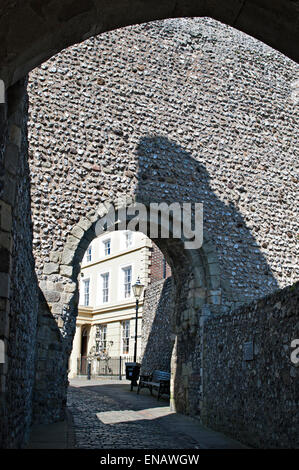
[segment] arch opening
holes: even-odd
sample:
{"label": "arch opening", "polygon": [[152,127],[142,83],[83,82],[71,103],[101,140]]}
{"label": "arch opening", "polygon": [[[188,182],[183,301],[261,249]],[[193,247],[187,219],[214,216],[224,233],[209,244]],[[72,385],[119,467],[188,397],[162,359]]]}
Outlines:
{"label": "arch opening", "polygon": [[[5,14],[1,14],[4,44],[1,60],[2,66],[0,70],[0,74],[7,87],[13,84],[31,70],[45,60],[59,52],[64,48],[101,33],[126,26],[168,18],[191,17],[209,17],[240,30],[266,43],[294,60],[298,60],[298,51],[296,45],[298,41],[297,8],[295,3],[283,0],[267,5],[263,1],[253,2],[249,1],[241,5],[233,0],[224,5],[210,1],[196,0],[187,2],[171,0],[163,3],[152,0],[140,7],[140,3],[136,0],[127,5],[115,0],[111,3],[97,0],[85,2],[84,7],[77,2],[61,1],[53,11],[53,3],[40,5],[36,2],[32,3],[27,0],[9,9],[6,1]],[[22,17],[22,29],[18,26]],[[24,30],[24,18],[26,18],[26,26]]]}
{"label": "arch opening", "polygon": [[[73,267],[69,262],[67,258],[67,254],[71,254],[66,252],[66,257],[64,260],[64,264],[60,267],[61,271],[59,273],[55,273],[55,272],[51,274],[52,267],[46,266],[50,272],[46,273],[43,273],[45,277],[42,279],[42,283],[47,283],[48,281],[47,277],[50,276],[50,282],[54,282],[54,283],[58,288],[59,281],[62,280],[63,286],[59,286],[60,290],[56,290],[49,286],[49,290],[45,289],[44,290],[45,284],[43,284],[43,290],[44,294],[41,292],[41,298],[45,297],[47,303],[53,305],[52,313],[57,320],[59,328],[52,324],[50,328],[51,332],[51,335],[56,338],[60,338],[60,333],[64,339],[66,334],[67,334],[64,330],[64,325],[67,325],[73,321],[70,318],[70,312],[69,307],[72,306],[73,302],[76,303],[76,292],[72,290],[74,286],[69,283],[68,279],[73,276],[76,271],[76,267]],[[211,275],[208,279],[208,283],[212,286],[214,286],[214,290],[220,289],[219,283],[217,280],[217,276],[215,277],[214,273],[210,273]],[[18,130],[14,128],[10,138],[13,139],[13,144],[20,147],[20,140]],[[206,256],[200,254],[201,260],[199,264],[201,267],[200,269],[204,269],[202,266],[206,266]],[[207,173],[205,173],[205,169],[203,169],[203,178],[205,182],[204,184],[205,188],[208,188],[208,180]],[[57,292],[59,292],[60,299],[64,299],[58,304],[55,304],[55,298],[58,298]],[[54,362],[56,361],[51,359],[49,369],[54,368]],[[182,391],[181,394],[185,398],[181,402],[187,403],[186,396],[184,395],[185,391]],[[267,263],[261,262],[262,268],[265,268],[265,272],[267,269]],[[69,291],[64,291],[64,282],[69,285],[68,287]],[[150,136],[147,141],[154,141],[156,136]],[[45,311],[49,308],[45,306],[44,316],[43,320],[47,321]],[[212,266],[211,271],[217,270],[217,266]],[[80,229],[85,230],[81,228],[83,223],[83,227],[84,225],[85,221],[81,221]],[[252,243],[252,246],[256,246],[253,240],[249,238]],[[10,208],[5,206],[3,207],[9,212]],[[216,254],[211,252],[211,259]],[[17,79],[19,73],[15,73],[15,78]],[[18,126],[20,123],[20,116],[18,116]],[[274,280],[271,285],[271,289],[275,284]],[[209,251],[211,248],[210,244],[206,251]],[[138,175],[143,178],[141,171]],[[237,223],[241,221],[242,217],[238,219]],[[7,226],[5,229],[5,236],[7,233]],[[219,204],[218,208],[219,207],[223,208],[223,205]],[[54,358],[57,351],[52,354]],[[69,243],[72,244],[73,240],[69,240]],[[49,300],[49,296],[52,296],[52,300]],[[16,255],[18,250],[13,253]],[[54,416],[60,416],[59,413]],[[173,257],[175,252],[173,249]],[[255,258],[259,259],[259,255]],[[215,294],[211,294],[211,298]],[[46,419],[50,419],[45,416],[44,417]],[[22,142],[23,147],[25,142]],[[260,259],[264,258],[261,255]],[[39,323],[38,327],[42,326]],[[39,397],[42,398],[42,393]],[[185,155],[183,150],[182,154]],[[59,278],[58,281],[55,277]],[[163,136],[162,138],[162,144],[163,142]],[[139,187],[139,193],[141,192]],[[51,262],[55,262],[52,259]],[[44,264],[48,264],[48,260],[47,262]],[[43,305],[42,301],[40,305]],[[14,120],[14,116],[12,115],[12,116]],[[145,138],[143,144],[146,140]],[[159,201],[159,196],[157,196]],[[52,279],[52,274],[54,274]],[[68,323],[69,319],[71,321]],[[234,214],[234,211],[231,212]],[[38,396],[38,393],[35,395]],[[214,264],[213,262],[210,264]],[[215,264],[217,265],[217,261]],[[58,276],[54,275],[58,274]],[[138,193],[138,187],[137,190]],[[63,397],[62,400],[63,403]]]}
{"label": "arch opening", "polygon": [[[215,277],[211,278],[208,268],[211,255],[211,245],[205,236],[203,246],[197,250],[189,250],[184,248],[184,239],[171,238],[171,233],[169,238],[154,238],[154,242],[162,252],[170,265],[173,277],[174,291],[174,298],[171,330],[174,343],[174,349],[171,362],[172,379],[171,392],[171,399],[172,405],[176,410],[190,414],[199,414],[198,401],[200,397],[200,325],[201,317],[214,313],[221,308],[221,292],[211,291],[211,286],[215,281]],[[61,332],[63,353],[59,352],[55,359],[56,367],[52,377],[48,372],[47,379],[47,393],[52,397],[51,401],[43,399],[44,410],[38,409],[36,416],[37,422],[50,413],[54,413],[53,400],[53,394],[57,397],[58,410],[55,410],[58,416],[61,412],[61,397],[66,396],[67,386],[67,371],[65,364],[69,362],[76,325],[79,300],[79,283],[82,259],[91,243],[97,236],[96,229],[98,222],[104,219],[109,210],[110,205],[106,202],[99,207],[96,214],[82,221],[74,228],[73,232],[85,225],[82,236],[74,241],[74,235],[68,236],[72,241],[72,249],[70,249],[68,240],[61,257],[60,272],[65,272],[65,255],[69,261],[67,265],[72,273],[66,277],[61,274],[60,284],[64,287],[57,301],[48,301],[55,298],[55,286],[52,275],[46,276],[40,285],[48,299],[47,306],[53,314],[52,320],[56,319]],[[196,400],[189,400],[188,391],[192,380],[196,380],[196,386],[199,392]],[[81,343],[81,349],[85,345],[84,353],[86,357],[91,344],[87,338],[88,333],[86,327],[80,333],[86,333],[86,342]],[[43,341],[43,349],[53,347],[51,340],[47,345]],[[109,234],[118,224],[110,224]],[[132,220],[129,216],[125,222],[129,225]],[[39,383],[37,379],[35,386],[39,390]],[[60,386],[56,383],[59,376]],[[61,297],[65,302],[62,307]],[[116,215],[121,208],[117,207]],[[204,252],[208,246],[208,253]],[[62,308],[65,315],[61,314]],[[212,264],[215,265],[215,257]],[[41,380],[45,380],[44,375]]]}
{"label": "arch opening", "polygon": [[[181,288],[177,287],[177,322],[184,332],[176,343],[177,357],[173,360],[182,362],[176,383],[178,388],[179,403],[178,408],[185,412],[198,413],[201,398],[200,379],[199,367],[201,354],[200,336],[195,333],[199,322],[198,311],[205,316],[212,312],[218,313],[220,302],[227,308],[245,300],[245,291],[236,285],[239,280],[235,279],[235,291],[231,290],[225,275],[233,267],[227,263],[231,256],[222,255],[220,265],[218,254],[221,236],[218,237],[218,246],[208,240],[215,236],[215,219],[208,222],[208,233],[205,247],[193,259],[189,251],[187,257],[181,256],[182,248],[180,244],[168,244],[163,240],[155,240],[170,261],[178,287],[185,278],[195,285],[191,289],[198,290],[187,299],[188,294]],[[135,175],[135,184],[130,183],[128,189],[122,188],[121,195],[136,194],[136,200],[146,204],[163,201],[167,203],[202,200],[207,201],[207,220],[214,209],[220,218],[225,213],[225,224],[231,224],[230,219],[234,219],[234,225],[242,227],[242,235],[246,240],[247,250],[256,243],[254,238],[245,227],[243,216],[233,207],[229,210],[224,202],[216,195],[211,186],[210,175],[203,163],[198,163],[192,153],[174,140],[158,134],[140,137],[132,150],[134,162],[128,162],[128,181],[131,174]],[[49,259],[41,257],[42,271],[38,273],[42,280],[41,287],[48,297],[53,295],[60,299],[51,304],[51,309],[62,333],[66,349],[69,354],[75,320],[74,310],[78,301],[78,291],[74,284],[68,286],[68,292],[52,292],[53,288],[47,286],[47,278],[64,282],[69,282],[64,279],[78,275],[78,268],[76,263],[80,263],[85,251],[93,236],[98,218],[104,216],[101,208],[96,216],[90,208],[90,213],[77,224],[72,227],[71,233],[64,242],[64,249],[53,246],[55,252]],[[267,268],[267,262],[259,251],[251,261],[238,265],[238,270],[252,270],[252,265],[257,264]],[[122,139],[128,146],[128,135],[116,126],[113,130],[120,148]],[[258,289],[273,287],[275,280],[271,277],[261,279]],[[173,264],[192,267],[192,272],[176,269]],[[253,298],[253,285],[246,286],[248,298]],[[79,216],[84,212],[84,207],[77,203],[76,207]],[[192,398],[188,396],[188,389],[199,391]],[[171,191],[165,192],[162,187],[166,183],[170,185]],[[242,253],[233,253],[237,263]],[[114,166],[117,162],[112,154],[110,163]],[[200,181],[200,188],[196,185],[197,177]],[[197,363],[197,368],[193,369],[193,363]],[[196,303],[196,309],[193,308],[192,302]],[[73,265],[73,256],[77,261]],[[238,241],[236,232],[234,240]],[[78,246],[78,237],[81,241]],[[191,386],[190,379],[194,382]]]}

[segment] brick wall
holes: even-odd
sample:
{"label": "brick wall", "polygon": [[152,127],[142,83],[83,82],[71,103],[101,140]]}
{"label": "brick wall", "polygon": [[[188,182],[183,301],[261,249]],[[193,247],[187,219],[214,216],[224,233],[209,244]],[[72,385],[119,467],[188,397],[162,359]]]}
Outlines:
{"label": "brick wall", "polygon": [[154,283],[163,279],[166,279],[171,276],[171,269],[165,258],[163,254],[156,244],[152,241],[152,247],[150,253],[150,283]]}

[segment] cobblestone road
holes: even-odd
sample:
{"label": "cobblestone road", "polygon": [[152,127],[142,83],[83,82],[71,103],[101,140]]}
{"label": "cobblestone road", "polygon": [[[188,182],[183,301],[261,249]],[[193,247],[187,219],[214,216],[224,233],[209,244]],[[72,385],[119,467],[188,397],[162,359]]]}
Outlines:
{"label": "cobblestone road", "polygon": [[[142,395],[138,396],[142,400],[131,400],[124,388],[129,389],[129,385],[123,386],[114,385],[118,389],[113,398],[113,385],[103,385],[78,388],[70,387],[68,397],[68,406],[73,416],[75,429],[76,447],[83,448],[114,449],[118,448],[129,449],[135,448],[144,449],[174,449],[199,448],[196,441],[190,442],[190,437],[176,434],[175,429],[165,429],[162,423],[163,415],[170,413],[167,402],[158,403],[155,399]],[[136,391],[131,393],[133,397],[137,396]]]}
{"label": "cobblestone road", "polygon": [[205,445],[210,438],[209,433],[200,431],[200,426],[196,421],[178,414],[171,412],[167,400],[158,400],[150,396],[147,390],[143,390],[139,395],[129,390],[130,386],[128,382],[104,381],[85,381],[77,379],[71,382],[68,394],[68,407],[73,416],[76,447],[82,449],[184,449],[217,448],[225,447],[236,448],[235,443],[229,440],[223,443],[219,438],[215,440],[212,432],[212,444]]}

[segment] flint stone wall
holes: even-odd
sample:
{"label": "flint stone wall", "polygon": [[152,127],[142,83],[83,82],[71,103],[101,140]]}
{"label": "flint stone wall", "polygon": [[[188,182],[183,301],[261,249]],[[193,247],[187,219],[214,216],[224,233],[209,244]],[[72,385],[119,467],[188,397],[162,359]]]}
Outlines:
{"label": "flint stone wall", "polygon": [[[192,414],[199,409],[202,386],[200,382],[201,352],[200,334],[195,315],[201,316],[203,298],[212,310],[226,309],[251,300],[291,283],[298,276],[296,252],[297,214],[295,204],[297,177],[295,173],[297,144],[296,135],[298,117],[292,88],[298,74],[298,66],[280,54],[248,37],[214,21],[204,19],[159,22],[112,32],[72,47],[32,72],[29,85],[30,118],[29,127],[31,187],[35,261],[41,289],[39,315],[37,319],[37,287],[31,250],[30,200],[26,137],[26,101],[22,99],[24,87],[8,98],[11,120],[1,115],[1,177],[6,183],[1,188],[1,329],[0,336],[5,340],[7,360],[0,368],[1,390],[1,446],[21,446],[27,436],[32,414],[32,399],[36,410],[36,420],[59,419],[65,402],[67,356],[71,346],[75,322],[77,295],[75,279],[82,253],[74,260],[75,245],[84,236],[100,202],[114,199],[119,194],[133,195],[145,201],[196,201],[205,203],[204,227],[208,235],[209,265],[202,263],[209,282],[209,295],[198,292],[190,323],[190,308],[181,309],[185,332],[176,342],[177,366],[183,378],[177,385],[182,402],[189,396]],[[50,351],[49,370],[44,368]]]}
{"label": "flint stone wall", "polygon": [[[216,315],[206,320],[203,331],[203,388],[202,419],[205,424],[215,429],[227,433],[252,447],[267,448],[299,448],[299,430],[299,366],[291,362],[291,342],[295,339],[299,339],[299,282],[292,286],[276,292],[226,315]],[[253,342],[253,360],[246,360],[244,344]]]}
{"label": "flint stone wall", "polygon": [[67,49],[31,73],[29,86],[30,104],[29,136],[34,230],[34,250],[39,280],[61,280],[61,273],[70,275],[71,254],[60,259],[68,236],[81,219],[95,211],[99,203],[123,195],[135,195],[142,201],[195,201],[204,203],[204,228],[215,246],[220,262],[223,301],[233,302],[237,305],[254,299],[293,282],[299,277],[296,249],[296,234],[298,230],[298,215],[294,200],[297,182],[296,167],[298,109],[292,99],[292,86],[298,75],[298,65],[261,43],[233,29],[209,19],[181,19],[145,24],[103,34]]}
{"label": "flint stone wall", "polygon": [[[202,422],[213,429],[223,432],[252,447],[263,448],[299,448],[298,436],[299,420],[298,410],[299,404],[299,366],[291,362],[291,342],[295,339],[299,339],[299,283],[292,285],[226,314],[211,315],[207,313],[204,318],[202,331],[203,337],[203,400],[200,404]],[[142,363],[143,374],[157,369],[170,371],[171,352],[174,344],[171,333],[171,310],[173,298],[170,279],[156,283],[146,290],[142,327],[142,337],[145,351]],[[245,354],[246,343],[252,350],[252,356]]]}
{"label": "flint stone wall", "polygon": [[[78,294],[77,277],[84,251],[92,237],[92,229],[100,204],[116,200],[118,196],[129,196],[141,202],[202,202],[204,206],[204,228],[206,243],[198,253],[198,262],[189,266],[175,247],[163,246],[176,280],[175,342],[172,371],[175,375],[173,393],[181,411],[200,416],[203,387],[201,382],[202,352],[200,325],[207,312],[225,312],[292,283],[298,275],[296,244],[298,217],[293,201],[296,194],[296,123],[299,115],[293,98],[293,84],[297,77],[298,66],[270,48],[234,30],[209,19],[181,19],[142,25],[104,34],[64,51],[31,73],[29,89],[30,98],[29,153],[32,182],[32,206],[34,225],[34,253],[40,286],[63,339],[65,356],[70,350],[74,331]],[[53,391],[59,399],[65,389],[63,375],[66,359],[61,353],[58,367],[62,382]],[[56,378],[48,374],[42,381],[43,388],[56,383]],[[53,410],[53,401],[49,400],[49,409],[38,413],[44,417]],[[43,349],[51,347],[41,343]]]}
{"label": "flint stone wall", "polygon": [[28,144],[26,134],[28,103],[28,99],[26,91],[27,81],[25,78],[13,86],[6,95],[6,105],[1,105],[0,130],[5,138],[4,144],[0,149],[0,309],[0,339],[4,341],[5,347],[5,363],[0,365],[0,447],[11,448],[22,446],[29,436],[29,431],[32,420],[32,410],[36,355],[35,344],[37,332],[38,297],[38,285],[32,252],[32,225],[30,205],[30,180],[27,153]]}
{"label": "flint stone wall", "polygon": [[174,342],[174,337],[173,333],[174,329],[173,321],[174,301],[174,290],[173,281],[170,276],[168,279],[158,281],[152,284],[146,289],[142,316],[142,360],[141,373],[148,374],[153,372],[153,370],[160,370],[170,372],[171,359]]}

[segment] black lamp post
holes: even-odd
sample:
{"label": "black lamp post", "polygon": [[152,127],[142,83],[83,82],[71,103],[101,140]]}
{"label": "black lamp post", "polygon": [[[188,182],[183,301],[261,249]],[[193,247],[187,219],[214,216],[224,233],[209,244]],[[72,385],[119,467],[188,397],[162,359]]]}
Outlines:
{"label": "black lamp post", "polygon": [[142,294],[144,287],[143,283],[142,285],[139,278],[139,276],[136,282],[132,287],[134,295],[136,299],[136,312],[135,331],[135,336],[134,355],[134,361],[136,364],[137,356],[137,341],[138,321],[138,314],[139,300]]}
{"label": "black lamp post", "polygon": [[139,375],[140,368],[140,364],[137,364],[136,359],[137,361],[137,342],[138,320],[138,312],[139,300],[142,294],[144,287],[140,282],[139,276],[137,280],[132,287],[134,295],[136,299],[136,313],[135,330],[135,334],[134,357],[134,363],[126,363],[126,378],[131,381],[131,391],[133,391],[133,386],[137,386],[137,382]]}

